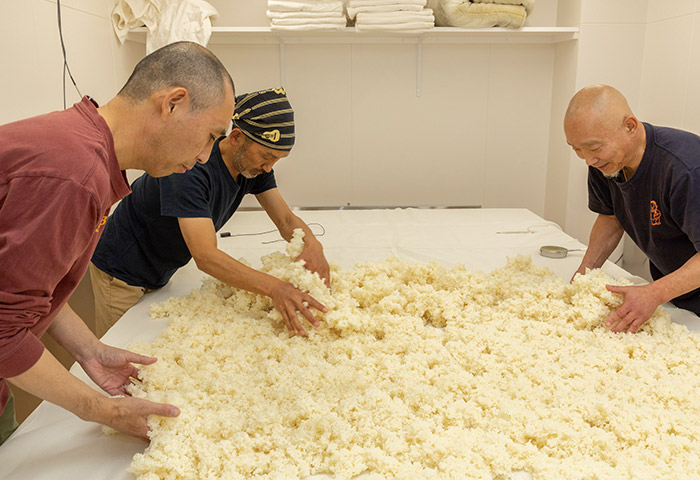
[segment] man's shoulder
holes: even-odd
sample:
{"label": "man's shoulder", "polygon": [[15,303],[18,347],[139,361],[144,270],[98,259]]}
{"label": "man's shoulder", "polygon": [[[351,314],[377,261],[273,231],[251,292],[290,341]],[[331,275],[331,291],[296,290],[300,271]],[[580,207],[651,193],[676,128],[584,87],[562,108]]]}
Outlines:
{"label": "man's shoulder", "polygon": [[692,132],[670,127],[658,126],[650,125],[654,136],[654,144],[663,154],[668,156],[674,160],[678,160],[683,167],[690,169],[695,169],[700,167],[700,136]]}
{"label": "man's shoulder", "polygon": [[107,138],[104,132],[74,112],[60,111],[21,120],[5,126],[0,133],[0,139],[3,144],[3,151],[0,155],[3,165],[3,177],[7,179],[19,176],[53,177],[83,184],[97,173],[104,172],[104,177],[109,176],[105,165],[112,154],[111,139]]}

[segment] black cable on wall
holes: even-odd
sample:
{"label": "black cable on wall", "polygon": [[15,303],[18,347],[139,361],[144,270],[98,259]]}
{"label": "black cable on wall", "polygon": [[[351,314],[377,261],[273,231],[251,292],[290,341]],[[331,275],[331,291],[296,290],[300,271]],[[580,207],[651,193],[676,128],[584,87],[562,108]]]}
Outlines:
{"label": "black cable on wall", "polygon": [[76,82],[73,77],[68,65],[66,51],[62,31],[61,9],[61,5],[60,0],[57,0],[57,14],[58,28],[61,46],[63,57],[63,73],[62,77],[63,93],[63,104],[64,110],[66,107],[66,72],[68,73],[69,77],[75,88],[80,98],[82,98],[82,95],[78,87]]}

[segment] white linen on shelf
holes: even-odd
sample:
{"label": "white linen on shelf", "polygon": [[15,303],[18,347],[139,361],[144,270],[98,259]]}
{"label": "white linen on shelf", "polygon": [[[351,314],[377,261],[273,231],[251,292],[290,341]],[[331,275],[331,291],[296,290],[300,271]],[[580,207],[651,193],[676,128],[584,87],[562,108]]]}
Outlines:
{"label": "white linen on shelf", "polygon": [[271,30],[305,31],[312,30],[343,30],[347,22],[344,13],[344,3],[340,0],[268,0],[267,16],[271,19],[270,26]]}
{"label": "white linen on shelf", "polygon": [[434,24],[434,17],[431,9],[424,9],[420,12],[402,12],[370,13],[360,13],[357,15],[356,22],[365,26],[372,25],[385,25],[404,24],[417,23],[427,25],[430,29]]}
{"label": "white linen on shelf", "polygon": [[147,54],[164,46],[179,41],[191,41],[206,46],[211,35],[211,20],[218,18],[218,12],[213,6],[204,0],[181,0],[177,2],[163,2],[155,0],[118,0],[112,12],[111,18],[114,30],[119,40],[123,43],[129,30],[142,25],[147,28],[146,49]]}
{"label": "white linen on shelf", "polygon": [[423,6],[416,4],[412,4],[400,3],[402,4],[388,5],[364,6],[353,7],[347,6],[347,14],[350,19],[354,19],[358,13],[375,13],[394,12],[398,11],[403,12],[419,12],[423,10]]}
{"label": "white linen on shelf", "polygon": [[348,17],[355,20],[355,29],[357,33],[368,32],[388,32],[414,34],[424,33],[433,28],[435,19],[432,10],[423,8],[427,0],[349,0],[347,7]]}
{"label": "white linen on shelf", "polygon": [[311,2],[299,0],[268,0],[268,11],[289,12],[319,12],[328,13],[337,12],[342,14],[344,6],[342,1],[331,1]]}

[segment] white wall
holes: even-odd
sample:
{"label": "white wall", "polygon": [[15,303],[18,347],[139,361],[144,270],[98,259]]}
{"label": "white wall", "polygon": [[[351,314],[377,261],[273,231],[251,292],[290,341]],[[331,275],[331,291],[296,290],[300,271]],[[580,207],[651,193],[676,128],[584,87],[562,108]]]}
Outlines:
{"label": "white wall", "polygon": [[[576,69],[576,91],[588,85],[601,83],[615,86],[626,96],[633,110],[638,106],[646,23],[647,0],[581,0],[580,34],[578,44],[578,55]],[[565,231],[586,244],[595,216],[587,207],[587,169],[584,162],[569,150],[569,165],[568,192]],[[561,127],[566,104],[559,114],[557,121]]]}
{"label": "white wall", "polygon": [[[279,186],[289,203],[296,206],[459,205],[494,207],[523,206],[544,215],[547,160],[548,138],[554,52],[554,45],[423,45],[420,98],[416,91],[417,46],[413,44],[285,44],[285,85],[297,115],[297,143],[291,155],[276,167]],[[281,82],[279,45],[223,45],[211,43],[210,47],[224,62],[232,73],[238,92],[274,86]],[[266,26],[265,2],[250,0],[234,2],[211,0],[221,14],[215,25]],[[555,25],[557,0],[540,0],[528,24],[533,25]]]}
{"label": "white wall", "polygon": [[679,0],[672,2],[660,0],[649,0],[647,32],[644,44],[644,57],[640,87],[641,101],[638,115],[644,120],[651,123],[689,130],[700,134],[700,47],[700,0]]}
{"label": "white wall", "polygon": [[[63,108],[62,81],[62,68],[63,62],[57,24],[57,6],[55,0],[3,0],[0,18],[0,63],[3,73],[0,77],[0,124]],[[134,64],[142,54],[141,49],[133,45],[118,49],[118,42],[112,31],[109,15],[113,4],[112,0],[63,0],[61,4],[63,32],[70,68],[82,93],[91,95],[102,104],[111,99],[125,81]],[[67,76],[67,104],[71,105],[80,99]]]}

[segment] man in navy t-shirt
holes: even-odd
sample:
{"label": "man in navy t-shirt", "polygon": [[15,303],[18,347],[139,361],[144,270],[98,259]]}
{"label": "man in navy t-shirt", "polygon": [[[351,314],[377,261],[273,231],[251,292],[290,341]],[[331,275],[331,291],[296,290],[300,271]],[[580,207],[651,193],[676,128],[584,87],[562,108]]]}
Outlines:
{"label": "man in navy t-shirt", "polygon": [[217,248],[216,233],[232,216],[246,194],[253,194],[278,228],[282,236],[289,241],[295,228],[303,228],[305,248],[300,256],[308,269],[319,274],[329,285],[329,268],[321,245],[304,222],[292,212],[277,189],[272,167],[280,159],[288,156],[295,140],[293,111],[284,90],[280,87],[237,96],[231,134],[215,141],[208,163],[195,165],[188,173],[159,178],[143,175],[132,183],[132,194],[123,199],[106,223],[103,234],[92,258],[90,269],[95,301],[98,336],[104,334],[143,294],[164,286],[178,269],[194,258],[200,270],[232,286],[270,296],[291,333],[307,334],[295,314],[300,311],[314,327],[318,322],[305,304],[325,312],[325,307],[306,293],[288,283],[244,265]]}
{"label": "man in navy t-shirt", "polygon": [[648,320],[658,306],[668,301],[700,315],[700,188],[700,137],[689,132],[642,123],[633,114],[624,96],[611,86],[599,85],[582,89],[572,98],[565,116],[564,127],[567,140],[579,157],[585,160],[589,168],[588,180],[589,208],[598,214],[590,235],[589,246],[576,273],[585,274],[586,268],[599,268],[616,247],[625,231],[649,258],[653,283],[642,286],[607,286],[609,290],[624,297],[624,304],[606,320],[606,325],[616,332],[623,331],[635,332]]}

